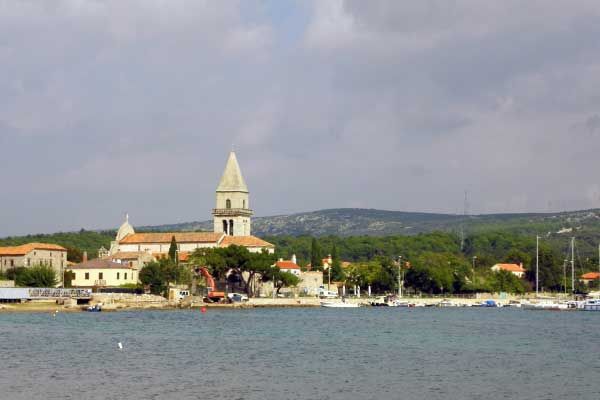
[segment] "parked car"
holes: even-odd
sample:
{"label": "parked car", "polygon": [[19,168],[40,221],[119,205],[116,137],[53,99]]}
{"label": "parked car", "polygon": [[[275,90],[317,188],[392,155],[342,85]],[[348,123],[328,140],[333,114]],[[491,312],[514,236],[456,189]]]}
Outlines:
{"label": "parked car", "polygon": [[228,292],[227,297],[230,302],[240,302],[247,301],[249,300],[247,295],[238,293],[229,293]]}

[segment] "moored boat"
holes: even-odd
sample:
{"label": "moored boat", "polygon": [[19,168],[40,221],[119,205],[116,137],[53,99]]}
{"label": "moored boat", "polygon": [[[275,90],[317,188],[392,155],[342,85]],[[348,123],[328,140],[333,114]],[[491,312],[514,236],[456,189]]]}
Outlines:
{"label": "moored boat", "polygon": [[355,303],[339,302],[321,302],[321,307],[332,308],[358,308],[360,304]]}
{"label": "moored boat", "polygon": [[600,299],[587,299],[583,305],[583,310],[586,311],[600,311]]}

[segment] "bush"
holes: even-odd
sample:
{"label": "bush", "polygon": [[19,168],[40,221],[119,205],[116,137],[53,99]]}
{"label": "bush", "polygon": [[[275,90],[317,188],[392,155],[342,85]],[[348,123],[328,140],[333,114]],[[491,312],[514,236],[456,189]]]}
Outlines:
{"label": "bush", "polygon": [[57,282],[55,270],[50,267],[45,265],[39,265],[29,268],[16,268],[16,277],[15,282],[17,286],[34,287],[56,287]]}

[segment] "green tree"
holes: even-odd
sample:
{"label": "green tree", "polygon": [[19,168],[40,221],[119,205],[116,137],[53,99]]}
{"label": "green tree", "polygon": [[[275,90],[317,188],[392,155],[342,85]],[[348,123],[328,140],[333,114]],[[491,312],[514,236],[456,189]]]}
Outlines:
{"label": "green tree", "polygon": [[65,246],[67,250],[67,261],[69,261],[75,263],[81,263],[83,259],[83,252],[79,249],[75,247]]}
{"label": "green tree", "polygon": [[336,246],[334,242],[331,250],[332,264],[330,267],[331,269],[331,280],[339,282],[345,280],[345,275],[341,263],[338,251]]}
{"label": "green tree", "polygon": [[311,243],[311,250],[310,254],[311,266],[312,271],[323,271],[322,258],[322,254],[321,249],[318,242],[316,238],[313,237]]}
{"label": "green tree", "polygon": [[496,292],[518,293],[519,294],[524,293],[525,289],[522,280],[510,272],[502,270],[492,274],[492,278],[490,284],[491,291]]}
{"label": "green tree", "polygon": [[167,279],[164,272],[163,268],[159,262],[149,262],[140,270],[139,277],[140,282],[145,286],[149,287],[151,294],[161,295],[165,292],[167,283]]}
{"label": "green tree", "polygon": [[301,282],[300,278],[294,274],[289,272],[283,272],[276,267],[272,267],[272,274],[265,274],[268,280],[272,280],[273,284],[276,289],[276,294],[279,294],[281,289],[285,287],[295,287]]}
{"label": "green tree", "polygon": [[64,272],[64,287],[67,288],[71,288],[72,286],[72,280],[74,279],[75,275],[75,273],[67,270],[67,271]]}
{"label": "green tree", "polygon": [[177,245],[176,240],[174,235],[173,234],[168,252],[169,261],[170,260],[174,263],[178,263],[177,256]]}
{"label": "green tree", "polygon": [[28,268],[18,269],[19,271],[16,275],[15,283],[17,286],[32,287],[49,287],[47,288],[55,287],[57,283],[56,274],[53,268],[46,265],[38,265]]}

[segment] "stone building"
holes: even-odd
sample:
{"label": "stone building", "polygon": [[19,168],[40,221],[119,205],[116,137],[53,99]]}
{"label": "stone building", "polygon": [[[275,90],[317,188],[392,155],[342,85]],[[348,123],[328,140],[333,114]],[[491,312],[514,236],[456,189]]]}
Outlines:
{"label": "stone building", "polygon": [[62,283],[62,274],[67,262],[67,250],[63,247],[55,244],[41,243],[29,243],[24,245],[4,247],[0,247],[0,272],[6,272],[9,268],[22,267],[30,267],[38,265],[46,265],[51,267],[55,270],[57,280]]}

